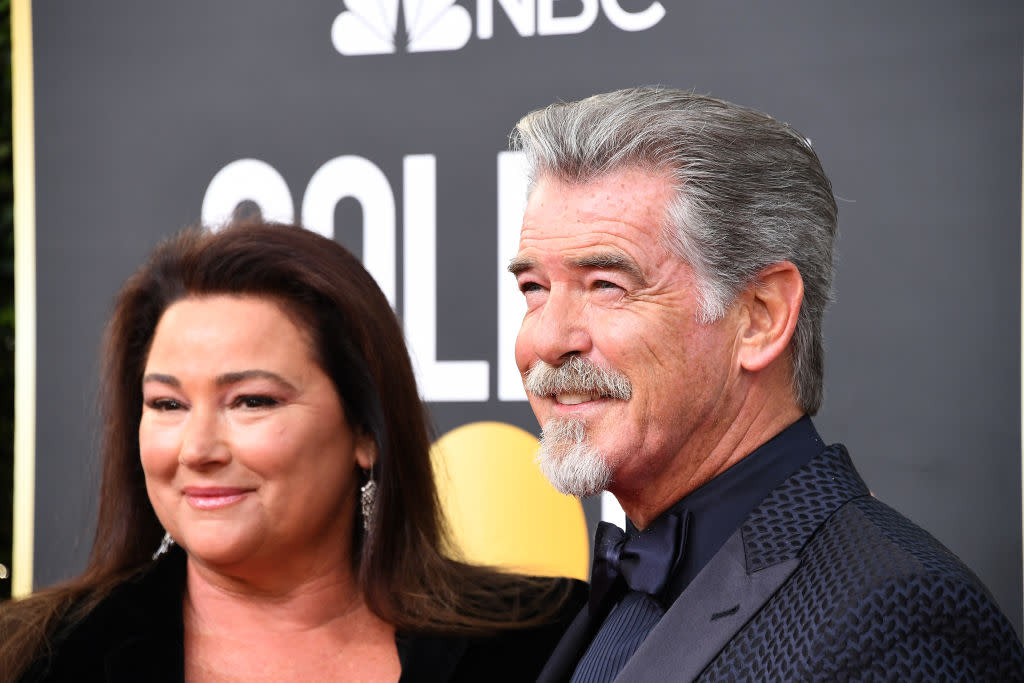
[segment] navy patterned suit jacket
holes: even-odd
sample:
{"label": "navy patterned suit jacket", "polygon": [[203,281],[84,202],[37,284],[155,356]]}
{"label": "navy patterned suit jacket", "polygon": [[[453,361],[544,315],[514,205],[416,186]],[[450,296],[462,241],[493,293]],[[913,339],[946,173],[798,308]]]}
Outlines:
{"label": "navy patterned suit jacket", "polygon": [[[672,605],[620,673],[615,681],[782,681],[919,680],[1024,681],[1024,650],[1012,627],[978,579],[963,563],[929,534],[869,494],[842,445],[830,446],[773,491],[752,513]],[[558,644],[538,681],[568,681],[597,627],[584,607]]]}

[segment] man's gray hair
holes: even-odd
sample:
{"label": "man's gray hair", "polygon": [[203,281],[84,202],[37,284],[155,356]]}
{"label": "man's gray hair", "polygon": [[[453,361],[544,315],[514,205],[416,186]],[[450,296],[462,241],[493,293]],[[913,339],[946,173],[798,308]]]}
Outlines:
{"label": "man's gray hair", "polygon": [[657,87],[642,87],[597,95],[576,102],[557,103],[523,117],[512,134],[512,147],[526,152],[531,192],[541,178],[548,176],[566,183],[584,183],[630,167],[668,173],[675,186],[675,197],[668,207],[664,240],[694,271],[698,281],[699,320],[709,323],[722,317],[735,298],[766,266],[788,260],[798,268],[804,284],[804,297],[792,345],[794,394],[802,410],[814,415],[822,402],[823,360],[822,318],[830,299],[833,270],[833,244],[837,227],[837,210],[830,183],[807,139],[792,128],[758,111],[702,95]]}

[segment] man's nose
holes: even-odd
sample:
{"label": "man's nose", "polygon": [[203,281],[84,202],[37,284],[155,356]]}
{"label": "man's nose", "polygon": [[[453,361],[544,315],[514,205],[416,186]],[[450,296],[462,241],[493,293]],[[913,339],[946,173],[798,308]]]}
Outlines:
{"label": "man's nose", "polygon": [[541,312],[534,334],[534,352],[538,358],[552,365],[559,365],[572,355],[586,354],[591,349],[592,343],[586,316],[586,304],[583,298],[563,288],[553,288]]}
{"label": "man's nose", "polygon": [[183,465],[194,468],[200,468],[227,462],[230,458],[230,450],[222,437],[223,427],[221,417],[216,410],[195,405],[190,412],[185,425],[178,460]]}

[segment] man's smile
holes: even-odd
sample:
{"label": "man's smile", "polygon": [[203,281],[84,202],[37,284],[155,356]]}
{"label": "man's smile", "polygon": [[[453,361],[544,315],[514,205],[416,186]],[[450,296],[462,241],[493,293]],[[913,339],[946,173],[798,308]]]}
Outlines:
{"label": "man's smile", "polygon": [[602,397],[592,394],[564,393],[564,394],[555,394],[555,400],[558,404],[565,405],[576,405],[595,400]]}

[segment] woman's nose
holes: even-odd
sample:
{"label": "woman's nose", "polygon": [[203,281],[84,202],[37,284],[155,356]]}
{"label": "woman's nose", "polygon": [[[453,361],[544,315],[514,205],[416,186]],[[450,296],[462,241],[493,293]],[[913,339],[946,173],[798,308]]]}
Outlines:
{"label": "woman's nose", "polygon": [[224,462],[230,459],[230,451],[221,435],[220,417],[215,410],[199,407],[193,407],[186,421],[178,459],[182,465],[197,468]]}

